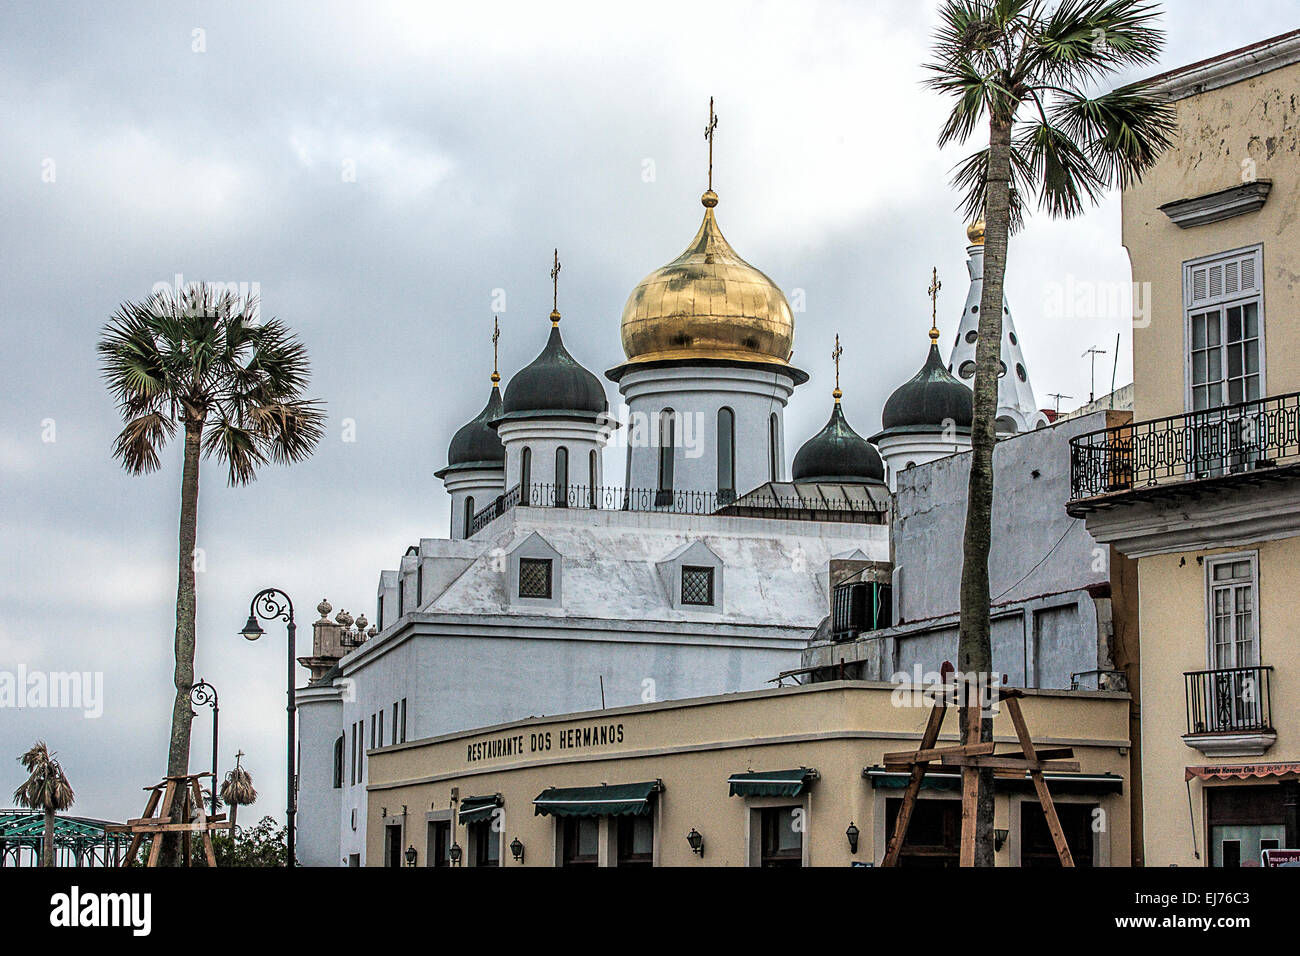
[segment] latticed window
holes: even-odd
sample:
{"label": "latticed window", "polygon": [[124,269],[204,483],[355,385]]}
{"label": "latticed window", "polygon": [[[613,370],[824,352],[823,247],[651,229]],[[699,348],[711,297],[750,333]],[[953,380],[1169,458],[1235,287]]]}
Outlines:
{"label": "latticed window", "polygon": [[685,605],[695,605],[710,606],[714,604],[713,583],[714,568],[684,566],[682,570],[681,585],[681,603]]}
{"label": "latticed window", "polygon": [[552,595],[552,561],[548,559],[521,558],[519,564],[519,597],[524,598],[535,598],[550,599]]}

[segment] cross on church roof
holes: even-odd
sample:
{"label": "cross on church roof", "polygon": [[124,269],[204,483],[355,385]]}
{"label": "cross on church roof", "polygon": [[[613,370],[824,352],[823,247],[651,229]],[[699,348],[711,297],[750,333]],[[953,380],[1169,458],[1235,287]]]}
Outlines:
{"label": "cross on church roof", "polygon": [[833,398],[838,403],[843,394],[840,389],[839,374],[840,359],[843,353],[843,350],[840,344],[840,338],[837,332],[835,339],[835,347],[831,354],[833,360],[835,365],[835,388],[833,392]]}
{"label": "cross on church roof", "polygon": [[718,125],[718,118],[714,111],[714,99],[710,96],[709,118],[709,122],[704,131],[704,136],[708,144],[708,189],[712,192],[713,143],[715,134]]}
{"label": "cross on church roof", "polygon": [[494,330],[492,336],[492,340],[494,353],[493,368],[491,379],[494,387],[498,385],[500,378],[498,366],[498,344],[500,336],[498,317],[494,315]]}
{"label": "cross on church roof", "polygon": [[554,252],[554,262],[553,267],[550,273],[553,283],[553,310],[551,316],[553,323],[557,323],[559,318],[558,303],[558,277],[562,267],[558,255],[558,247]]}
{"label": "cross on church roof", "polygon": [[937,276],[937,267],[932,267],[932,281],[926,292],[931,299],[932,303],[932,327],[930,331],[930,337],[932,341],[937,343],[939,336],[937,328],[937,295],[941,288],[941,283]]}

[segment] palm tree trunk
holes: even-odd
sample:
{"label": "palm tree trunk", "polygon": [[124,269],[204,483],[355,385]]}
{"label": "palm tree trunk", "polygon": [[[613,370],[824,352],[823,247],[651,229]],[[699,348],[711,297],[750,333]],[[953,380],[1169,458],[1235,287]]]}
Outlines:
{"label": "palm tree trunk", "polygon": [[56,815],[52,809],[45,809],[44,816],[41,867],[55,867],[54,857],[55,845],[55,829]]}
{"label": "palm tree trunk", "polygon": [[[200,453],[203,422],[186,418],[185,439],[180,508],[178,568],[174,649],[175,664],[174,681],[176,692],[172,717],[167,770],[168,777],[188,774],[192,714],[190,692],[193,682],[196,612],[194,558],[196,540]],[[180,840],[174,835],[161,835],[164,840],[162,864],[172,866],[180,865]],[[180,823],[183,801],[177,800],[172,809],[172,820]]]}
{"label": "palm tree trunk", "polygon": [[[989,567],[993,497],[993,452],[996,441],[995,424],[1001,355],[1003,292],[1009,222],[1011,123],[994,117],[990,122],[990,145],[986,200],[983,281],[978,328],[972,431],[972,449],[963,553],[958,671],[972,679],[987,679],[992,670]],[[976,812],[976,866],[994,865],[992,771],[981,770]],[[992,741],[992,718],[981,719],[981,741]]]}

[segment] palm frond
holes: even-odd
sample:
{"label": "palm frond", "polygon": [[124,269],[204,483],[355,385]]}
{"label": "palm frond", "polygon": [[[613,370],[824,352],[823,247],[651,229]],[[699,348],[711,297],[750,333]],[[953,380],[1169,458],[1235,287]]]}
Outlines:
{"label": "palm frond", "polygon": [[278,464],[290,464],[304,460],[310,455],[323,436],[325,416],[320,403],[309,401],[296,401],[252,406],[247,409],[260,446],[269,457]]}
{"label": "palm frond", "polygon": [[49,751],[44,741],[39,741],[18,759],[29,775],[28,779],[14,791],[13,800],[21,806],[44,812],[56,812],[68,809],[74,803],[75,795],[69,782],[54,754]]}
{"label": "palm frond", "polygon": [[1095,203],[1104,193],[1107,184],[1100,178],[1079,146],[1060,128],[1044,122],[1032,122],[1018,131],[1015,138],[1015,146],[1032,171],[1029,179],[1036,187],[1039,207],[1055,218],[1070,218],[1083,212],[1085,199]]}
{"label": "palm frond", "polygon": [[149,412],[130,420],[114,442],[113,456],[122,462],[127,471],[133,474],[147,474],[158,470],[161,465],[158,450],[175,434],[176,424],[172,418],[159,412]]}
{"label": "palm frond", "polygon": [[[987,193],[989,149],[987,147],[972,154],[955,167],[952,182],[959,194],[961,208],[965,221],[972,222],[986,218],[985,206]],[[1013,145],[1011,153],[1011,180],[1009,194],[1009,228],[1012,233],[1019,231],[1024,225],[1024,210],[1023,197],[1028,183],[1032,182],[1032,163]]]}
{"label": "palm frond", "polygon": [[1150,95],[1148,82],[1125,85],[1095,98],[1076,93],[1060,97],[1053,106],[1052,121],[1085,152],[1100,178],[1109,184],[1127,187],[1156,162],[1160,154],[1171,145],[1176,128],[1176,113],[1172,105]]}
{"label": "palm frond", "polygon": [[261,449],[257,434],[251,430],[240,426],[229,418],[222,417],[209,425],[203,436],[203,451],[206,456],[214,457],[227,467],[228,483],[233,486],[247,484],[255,480],[257,468],[267,462],[267,458]]}
{"label": "palm frond", "polygon": [[242,766],[238,766],[228,773],[220,788],[220,797],[225,804],[233,806],[247,806],[255,802],[257,798],[257,792],[254,787],[251,776]]}
{"label": "palm frond", "polygon": [[1054,80],[1071,79],[1076,81],[1094,79],[1120,68],[1155,63],[1163,44],[1164,32],[1154,25],[1159,19],[1159,8],[1145,0],[1064,0],[1046,19],[1034,42],[1036,67]]}

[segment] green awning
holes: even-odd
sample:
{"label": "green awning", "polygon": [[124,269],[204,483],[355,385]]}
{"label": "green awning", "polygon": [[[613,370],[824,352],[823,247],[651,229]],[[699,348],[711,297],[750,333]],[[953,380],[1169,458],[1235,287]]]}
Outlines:
{"label": "green awning", "polygon": [[494,811],[502,802],[499,794],[485,796],[467,797],[461,800],[458,817],[461,824],[466,825],[490,821]]}
{"label": "green awning", "polygon": [[[1081,773],[1045,772],[1044,777],[1052,793],[1102,794],[1123,792],[1123,777],[1109,773],[1091,774]],[[910,772],[888,770],[878,766],[864,768],[863,775],[871,781],[873,789],[899,790],[907,788]],[[928,771],[923,779],[922,790],[961,791],[961,779],[959,770],[949,768],[941,771]],[[995,792],[1020,792],[1033,790],[1032,780],[1027,772],[1023,777],[996,777],[994,783]]]}
{"label": "green awning", "polygon": [[637,815],[647,814],[651,811],[653,795],[662,790],[662,783],[657,780],[651,782],[571,788],[548,788],[534,799],[535,815],[551,815],[559,817],[587,817]]}
{"label": "green awning", "polygon": [[803,793],[807,784],[818,777],[818,772],[813,769],[802,767],[794,770],[750,772],[733,774],[728,779],[730,796],[753,797],[794,797]]}

